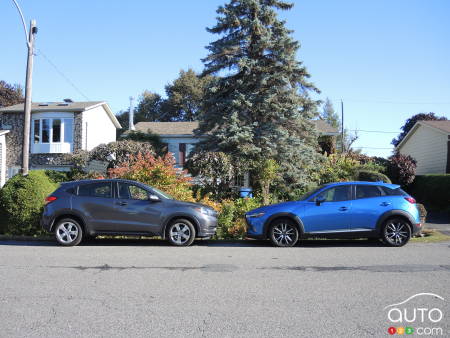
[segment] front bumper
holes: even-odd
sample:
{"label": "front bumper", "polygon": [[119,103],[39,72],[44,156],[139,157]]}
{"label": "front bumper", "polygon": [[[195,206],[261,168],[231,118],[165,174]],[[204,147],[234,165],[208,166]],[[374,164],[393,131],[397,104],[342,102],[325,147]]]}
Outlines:
{"label": "front bumper", "polygon": [[199,231],[196,237],[201,238],[208,237],[212,237],[216,232],[218,224],[218,222],[217,218],[212,216],[202,215],[200,219],[198,219],[199,227]]}

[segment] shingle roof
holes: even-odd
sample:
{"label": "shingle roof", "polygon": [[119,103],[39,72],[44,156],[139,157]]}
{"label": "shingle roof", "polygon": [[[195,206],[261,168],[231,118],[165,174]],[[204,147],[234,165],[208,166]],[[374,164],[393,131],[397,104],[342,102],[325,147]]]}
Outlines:
{"label": "shingle roof", "polygon": [[[84,102],[33,102],[31,108],[32,112],[49,112],[53,111],[64,112],[77,112],[87,110],[87,109],[98,105],[107,103],[103,101],[86,101]],[[0,107],[0,112],[10,113],[23,112],[24,110],[24,103],[20,103],[12,106],[4,107]]]}
{"label": "shingle roof", "polygon": [[[108,115],[117,129],[122,128],[118,120],[105,101],[82,101],[80,102],[33,102],[31,108],[31,113],[50,112],[81,112],[92,109],[99,106],[103,106]],[[24,113],[24,103],[11,106],[5,107],[0,107],[0,113]]]}
{"label": "shingle roof", "polygon": [[197,129],[199,125],[198,120],[193,122],[140,122],[135,125],[136,131],[147,132],[149,131],[155,134],[162,135],[193,135],[195,129]]}
{"label": "shingle roof", "polygon": [[[140,122],[135,125],[136,131],[147,132],[149,131],[155,134],[162,135],[193,135],[195,129],[197,129],[199,125],[198,120],[193,122]],[[330,125],[324,120],[313,120],[313,122],[319,132],[325,134],[338,134],[338,130]]]}
{"label": "shingle roof", "polygon": [[450,121],[445,120],[443,121],[420,121],[421,123],[435,128],[445,132],[448,133],[450,133]]}
{"label": "shingle roof", "polygon": [[339,129],[332,126],[324,120],[313,120],[312,122],[315,124],[316,128],[320,133],[327,134],[339,134]]}

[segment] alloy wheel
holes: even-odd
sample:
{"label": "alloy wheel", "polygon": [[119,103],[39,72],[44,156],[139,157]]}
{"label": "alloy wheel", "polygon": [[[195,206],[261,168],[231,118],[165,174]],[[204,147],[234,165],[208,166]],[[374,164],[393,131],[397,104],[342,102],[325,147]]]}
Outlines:
{"label": "alloy wheel", "polygon": [[276,245],[279,246],[290,246],[294,245],[298,238],[297,239],[298,235],[297,229],[291,224],[286,223],[288,222],[281,222],[273,226],[272,231],[272,238]]}
{"label": "alloy wheel", "polygon": [[403,222],[398,220],[393,220],[395,221],[388,222],[385,228],[385,240],[390,244],[396,246],[401,246],[405,244],[409,240],[410,236],[410,232],[409,228],[407,224]]}
{"label": "alloy wheel", "polygon": [[68,221],[60,224],[58,226],[56,230],[56,235],[59,241],[64,244],[69,244],[73,242],[77,239],[79,233],[78,228],[74,223]]}
{"label": "alloy wheel", "polygon": [[183,223],[177,223],[173,224],[170,230],[169,235],[173,243],[177,244],[178,245],[183,245],[189,241],[191,237],[191,230],[188,225],[187,225]]}

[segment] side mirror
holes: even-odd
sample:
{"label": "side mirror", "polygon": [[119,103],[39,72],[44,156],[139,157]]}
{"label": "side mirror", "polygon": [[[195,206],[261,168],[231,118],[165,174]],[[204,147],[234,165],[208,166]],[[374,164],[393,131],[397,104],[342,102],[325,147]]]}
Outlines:
{"label": "side mirror", "polygon": [[324,201],[325,203],[325,198],[316,198],[316,199],[315,201],[317,206],[320,206]]}
{"label": "side mirror", "polygon": [[152,202],[159,202],[160,200],[160,198],[156,195],[149,195],[149,201]]}

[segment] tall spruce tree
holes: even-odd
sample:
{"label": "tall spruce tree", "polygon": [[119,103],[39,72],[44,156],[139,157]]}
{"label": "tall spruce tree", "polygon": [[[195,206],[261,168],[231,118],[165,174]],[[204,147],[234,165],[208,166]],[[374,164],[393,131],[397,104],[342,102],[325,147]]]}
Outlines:
{"label": "tall spruce tree", "polygon": [[321,116],[321,118],[328,122],[330,125],[336,128],[340,128],[341,126],[341,121],[339,116],[335,111],[334,107],[331,100],[327,97],[323,106],[323,110]]}
{"label": "tall spruce tree", "polygon": [[309,174],[317,168],[319,158],[316,132],[310,120],[317,115],[317,102],[310,98],[309,91],[320,92],[308,79],[310,76],[303,64],[295,58],[300,44],[292,38],[292,31],[286,28],[285,22],[278,19],[276,10],[290,10],[293,4],[277,0],[231,0],[226,4],[218,8],[217,24],[207,31],[220,35],[219,39],[208,45],[209,54],[203,61],[205,65],[204,75],[217,75],[206,91],[202,117],[198,133],[209,137],[202,144],[203,149],[223,151],[250,164],[250,170],[256,170],[268,158],[276,160],[279,164],[283,179],[283,184],[291,189],[304,186],[309,180]]}

